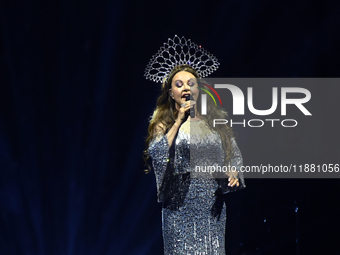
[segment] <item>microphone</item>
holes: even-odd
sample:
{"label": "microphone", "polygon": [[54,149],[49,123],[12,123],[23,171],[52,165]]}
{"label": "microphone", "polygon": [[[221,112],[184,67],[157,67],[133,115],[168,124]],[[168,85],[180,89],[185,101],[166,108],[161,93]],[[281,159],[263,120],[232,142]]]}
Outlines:
{"label": "microphone", "polygon": [[[191,109],[190,107],[190,116],[191,118],[195,118],[195,110],[194,105]],[[186,101],[193,100],[194,102],[194,99],[192,95],[186,95]]]}

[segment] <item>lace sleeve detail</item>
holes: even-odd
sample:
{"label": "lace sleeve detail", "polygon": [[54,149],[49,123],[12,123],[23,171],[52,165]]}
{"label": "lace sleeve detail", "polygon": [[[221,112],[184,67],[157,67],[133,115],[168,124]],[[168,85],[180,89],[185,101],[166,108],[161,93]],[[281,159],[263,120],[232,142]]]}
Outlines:
{"label": "lace sleeve detail", "polygon": [[169,146],[167,138],[167,136],[162,134],[159,134],[155,136],[155,137],[150,143],[148,150],[148,154],[150,155],[152,162],[152,166],[155,174],[158,198],[158,202],[163,202],[161,201],[160,200],[160,187],[162,183],[169,159]]}

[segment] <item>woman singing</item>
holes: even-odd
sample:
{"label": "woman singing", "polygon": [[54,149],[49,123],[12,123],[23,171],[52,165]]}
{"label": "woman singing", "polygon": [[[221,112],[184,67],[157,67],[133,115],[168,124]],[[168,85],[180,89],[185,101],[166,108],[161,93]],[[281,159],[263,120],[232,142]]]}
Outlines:
{"label": "woman singing", "polygon": [[226,217],[225,194],[245,187],[243,176],[239,170],[242,164],[242,157],[233,135],[232,129],[227,125],[217,125],[213,128],[213,119],[226,119],[226,112],[216,106],[210,97],[207,97],[207,115],[202,115],[200,111],[202,102],[200,94],[212,87],[200,79],[217,69],[218,65],[217,59],[209,53],[189,40],[175,36],[173,40],[169,39],[168,44],[165,44],[151,60],[146,70],[146,77],[154,81],[162,81],[162,92],[157,101],[157,106],[150,120],[148,132],[146,157],[151,159],[151,165],[155,174],[158,197],[158,202],[162,202],[162,223],[164,246],[164,254],[225,254],[225,239]]}

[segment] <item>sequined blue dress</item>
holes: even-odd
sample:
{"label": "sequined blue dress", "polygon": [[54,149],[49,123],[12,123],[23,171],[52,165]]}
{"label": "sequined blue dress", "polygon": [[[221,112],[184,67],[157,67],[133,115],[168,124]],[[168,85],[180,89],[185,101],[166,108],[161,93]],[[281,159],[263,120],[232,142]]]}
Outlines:
{"label": "sequined blue dress", "polygon": [[[221,182],[217,182],[215,178],[212,178],[211,173],[204,170],[208,166],[223,166],[225,154],[222,146],[221,139],[218,133],[210,130],[207,124],[202,120],[197,121],[187,121],[183,123],[178,132],[175,142],[175,146],[173,166],[171,176],[176,176],[181,178],[183,186],[179,187],[178,192],[183,194],[182,200],[178,207],[163,206],[162,211],[162,224],[164,247],[164,255],[184,254],[189,255],[208,255],[212,254],[217,255],[221,255],[225,254],[226,211],[226,206],[222,204],[221,210],[218,217],[214,217],[211,213],[212,208],[216,202],[216,197],[214,194],[218,188],[222,188],[223,194],[244,188],[245,186],[243,175],[240,171],[238,176],[240,183],[240,187],[228,187],[226,178]],[[158,202],[165,202],[162,194],[161,187],[165,178],[169,178],[168,168],[169,160],[169,147],[167,136],[163,134],[157,134],[149,145],[148,152],[152,160],[152,165],[155,173],[158,196]],[[231,165],[235,167],[238,171],[243,162],[241,154],[234,140],[232,140],[234,155],[231,161]],[[190,172],[190,178],[184,177]]]}

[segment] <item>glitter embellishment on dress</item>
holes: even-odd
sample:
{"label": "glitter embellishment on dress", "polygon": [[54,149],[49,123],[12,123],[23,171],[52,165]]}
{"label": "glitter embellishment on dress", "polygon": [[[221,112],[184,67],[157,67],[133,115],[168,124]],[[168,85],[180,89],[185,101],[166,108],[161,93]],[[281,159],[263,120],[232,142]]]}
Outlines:
{"label": "glitter embellishment on dress", "polygon": [[[227,215],[225,205],[223,206],[219,220],[211,215],[211,209],[216,200],[214,193],[219,186],[214,178],[205,178],[199,176],[196,178],[190,178],[190,183],[182,205],[177,210],[173,210],[166,208],[162,208],[162,223],[164,246],[164,255],[184,254],[191,255],[225,255],[225,231]],[[212,132],[203,120],[201,121],[186,121],[180,128],[176,139],[176,143],[174,165],[174,175],[186,174],[193,171],[194,164],[203,164],[207,157],[199,157],[203,151],[208,152],[209,164],[222,164],[224,153],[218,133]],[[148,151],[152,160],[152,164],[156,177],[156,183],[158,194],[167,165],[169,153],[169,146],[166,135],[157,135],[150,144]],[[231,162],[238,170],[242,164],[242,158],[235,141],[233,141],[233,146],[236,153]],[[237,190],[245,187],[243,176],[242,174],[238,176],[240,181],[240,186]],[[199,132],[192,132],[190,137],[190,130],[196,130]],[[226,193],[234,190],[224,191]]]}

